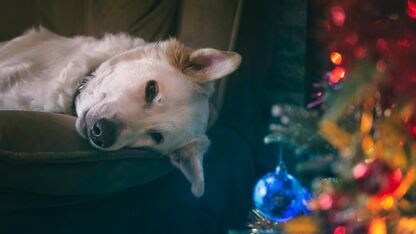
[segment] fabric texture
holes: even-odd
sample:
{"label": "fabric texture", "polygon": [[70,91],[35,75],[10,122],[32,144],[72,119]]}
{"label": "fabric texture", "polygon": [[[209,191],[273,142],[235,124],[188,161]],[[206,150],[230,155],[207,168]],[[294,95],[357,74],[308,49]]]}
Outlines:
{"label": "fabric texture", "polygon": [[61,195],[78,195],[108,193],[143,184],[164,175],[173,169],[167,157],[149,150],[139,149],[124,149],[112,152],[104,152],[94,149],[85,140],[80,138],[75,130],[75,117],[58,114],[38,112],[12,111],[0,111],[0,186],[7,187],[40,194]]}

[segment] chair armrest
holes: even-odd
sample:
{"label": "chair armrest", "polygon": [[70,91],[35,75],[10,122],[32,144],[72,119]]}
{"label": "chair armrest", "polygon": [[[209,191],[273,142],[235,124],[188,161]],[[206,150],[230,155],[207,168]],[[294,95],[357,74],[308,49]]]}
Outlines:
{"label": "chair armrest", "polygon": [[15,111],[0,111],[0,187],[6,187],[34,193],[57,195],[79,195],[108,193],[139,185],[153,180],[173,170],[168,158],[153,151],[141,149],[126,149],[110,152],[104,152],[96,150],[77,134],[75,130],[75,118],[71,116],[50,113]]}

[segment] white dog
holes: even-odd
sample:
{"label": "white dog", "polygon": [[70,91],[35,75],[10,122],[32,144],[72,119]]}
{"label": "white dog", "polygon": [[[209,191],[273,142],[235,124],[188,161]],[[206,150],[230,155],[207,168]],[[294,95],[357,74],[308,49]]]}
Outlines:
{"label": "white dog", "polygon": [[76,128],[80,135],[89,140],[92,145],[101,150],[115,150],[125,147],[149,147],[169,156],[173,164],[178,167],[192,184],[192,191],[197,197],[204,193],[204,181],[202,165],[202,157],[210,143],[205,134],[209,112],[208,98],[213,91],[212,81],[220,78],[232,72],[239,66],[241,58],[238,54],[211,49],[201,49],[195,50],[185,47],[174,39],[155,43],[147,43],[141,39],[128,36],[124,34],[107,35],[100,39],[82,36],[66,38],[41,28],[30,30],[21,36],[0,44],[0,110],[28,110],[77,114]]}

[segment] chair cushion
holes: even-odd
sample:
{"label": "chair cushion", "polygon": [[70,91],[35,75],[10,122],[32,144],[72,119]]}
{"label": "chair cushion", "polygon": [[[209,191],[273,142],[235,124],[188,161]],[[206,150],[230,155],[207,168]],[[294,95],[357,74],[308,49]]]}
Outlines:
{"label": "chair cushion", "polygon": [[0,111],[0,187],[7,187],[35,193],[58,195],[78,195],[107,193],[142,184],[164,175],[173,169],[167,157],[153,151],[142,149],[123,149],[118,151],[108,152],[99,151],[90,146],[87,142],[78,135],[75,129],[75,117],[53,113],[14,111]]}

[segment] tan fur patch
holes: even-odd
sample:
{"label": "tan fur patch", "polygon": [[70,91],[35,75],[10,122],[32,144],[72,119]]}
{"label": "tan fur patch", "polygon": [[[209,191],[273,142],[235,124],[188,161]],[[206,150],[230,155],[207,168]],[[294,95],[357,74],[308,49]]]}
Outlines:
{"label": "tan fur patch", "polygon": [[207,95],[210,93],[210,89],[205,90],[197,81],[195,74],[193,71],[195,70],[194,64],[190,63],[190,56],[193,51],[190,47],[186,47],[175,39],[171,39],[166,43],[168,43],[164,52],[164,55],[168,62],[177,68],[182,72],[190,76],[194,82],[193,83],[193,90],[198,93],[206,94]]}
{"label": "tan fur patch", "polygon": [[187,47],[186,47],[175,39],[171,39],[168,43],[168,45],[165,51],[165,54],[167,59],[169,63],[183,71],[190,65],[189,57],[193,50]]}

